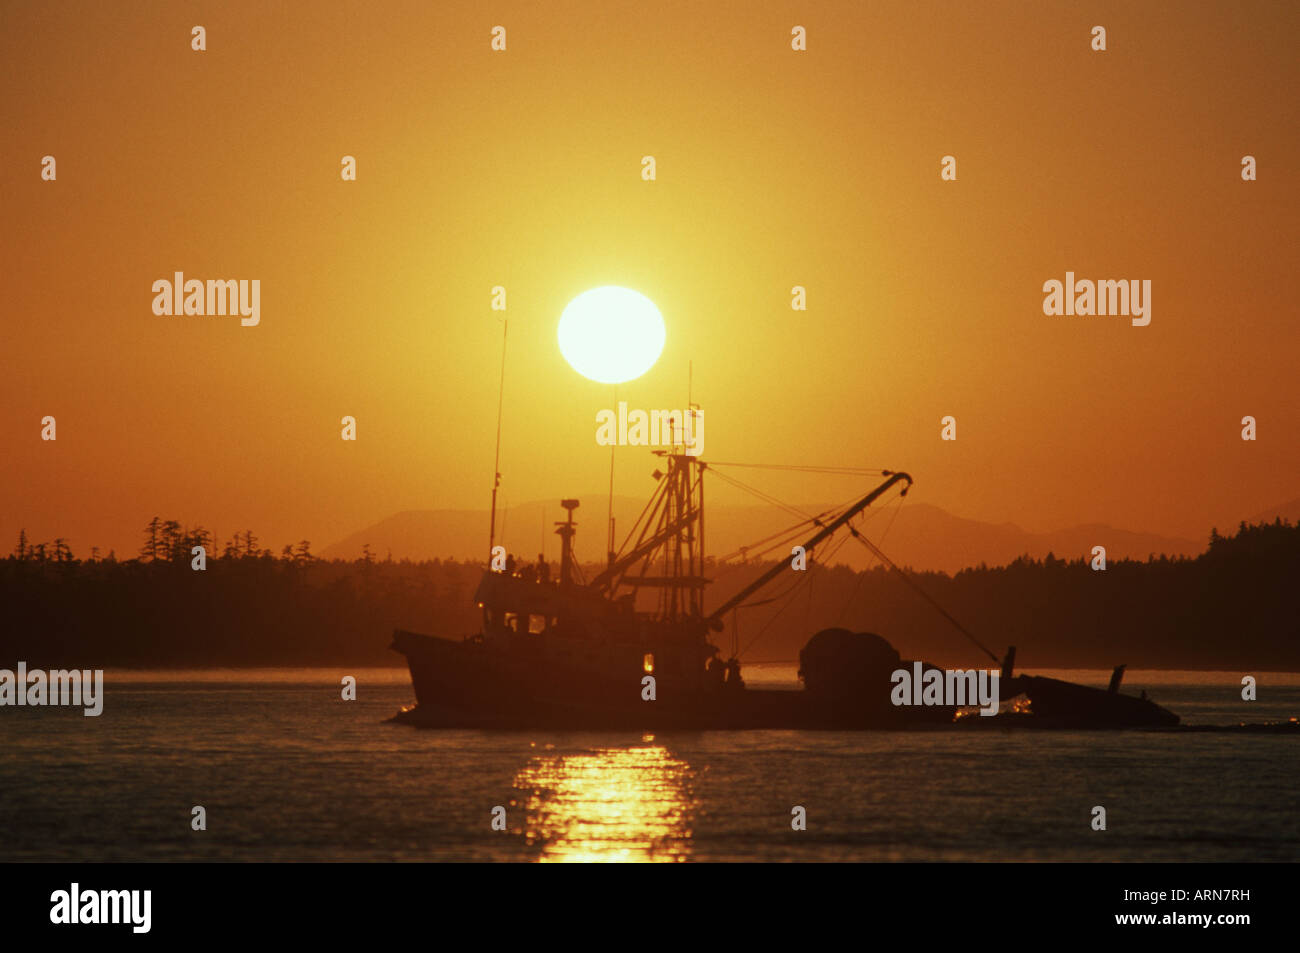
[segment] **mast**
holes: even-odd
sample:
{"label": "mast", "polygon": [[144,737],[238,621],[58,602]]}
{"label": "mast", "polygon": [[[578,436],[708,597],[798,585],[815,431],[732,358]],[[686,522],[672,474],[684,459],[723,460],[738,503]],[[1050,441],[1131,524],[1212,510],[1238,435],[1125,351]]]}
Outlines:
{"label": "mast", "polygon": [[[705,562],[705,551],[703,489],[703,475],[707,465],[697,460],[699,468],[698,485],[698,494],[695,500],[696,521],[698,525],[696,543],[698,555],[698,576],[703,577]],[[688,397],[685,413],[689,419],[693,438],[698,441],[698,430],[696,424],[696,414],[703,411],[693,401],[693,360],[688,365]],[[700,590],[694,608],[699,616],[704,614],[704,601],[703,590]]]}
{"label": "mast", "polygon": [[709,581],[703,577],[704,566],[698,522],[702,520],[704,464],[684,452],[653,451],[667,463],[666,472],[655,471],[659,485],[629,534],[622,553],[589,583],[591,588],[604,590],[612,596],[621,586],[636,590],[650,588],[660,590],[658,616],[665,621],[703,617],[702,591]]}
{"label": "mast", "polygon": [[567,522],[556,522],[556,532],[562,539],[560,567],[560,584],[562,588],[567,588],[573,581],[574,558],[573,553],[573,539],[576,532],[576,524],[573,519],[573,511],[580,505],[578,499],[563,499],[560,504],[567,511]]}
{"label": "mast", "polygon": [[508,318],[503,318],[503,337],[499,392],[498,414],[494,468],[494,480],[491,499],[491,512],[489,546],[489,564],[491,559],[495,543],[495,525],[497,496],[501,475],[499,471],[499,463],[501,439],[501,430],[504,388],[504,377],[506,353],[506,344],[508,329]]}
{"label": "mast", "polygon": [[[615,542],[615,519],[613,514],[615,465],[615,454],[617,441],[613,441],[610,446],[611,454],[610,467],[607,533],[607,553],[608,565],[612,566],[616,559]],[[616,385],[613,390],[614,399],[613,404],[616,413],[620,412]]]}
{"label": "mast", "polygon": [[[802,547],[806,550],[811,550],[873,502],[897,482],[906,481],[907,486],[901,491],[905,495],[913,481],[909,474],[902,472],[892,474],[880,485],[811,537]],[[783,559],[722,605],[707,617],[708,625],[716,631],[722,628],[722,617],[789,567],[790,561]]]}

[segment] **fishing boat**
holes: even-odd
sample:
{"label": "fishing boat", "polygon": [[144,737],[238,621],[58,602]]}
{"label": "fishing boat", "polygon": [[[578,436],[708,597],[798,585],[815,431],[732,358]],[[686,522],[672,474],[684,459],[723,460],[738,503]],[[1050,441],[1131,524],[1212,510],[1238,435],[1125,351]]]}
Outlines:
{"label": "fishing boat", "polygon": [[[780,561],[710,611],[705,605],[704,480],[710,464],[678,447],[657,450],[656,489],[619,550],[609,552],[608,564],[588,580],[574,554],[576,498],[561,501],[567,518],[554,527],[562,542],[559,572],[553,577],[547,563],[517,567],[497,546],[473,597],[483,619],[479,631],[458,638],[396,630],[391,647],[407,658],[417,702],[396,720],[434,728],[594,729],[891,729],[953,725],[958,704],[899,705],[894,697],[894,674],[900,670],[935,671],[937,666],[904,658],[878,635],[831,629],[816,633],[800,652],[800,690],[747,687],[736,652],[725,658],[714,641],[729,615],[783,573],[799,571],[789,559]],[[1013,675],[1014,648],[1001,665],[1005,689],[1028,697],[1031,722],[1046,725],[1116,727],[1176,724],[1178,718],[1146,700],[1120,695],[1116,678],[1109,693],[1049,678]],[[809,519],[815,529],[801,546],[808,554],[843,529],[904,573],[853,527],[852,520],[891,490],[905,496],[913,481],[906,472],[880,471],[884,481],[848,507]]]}
{"label": "fishing boat", "polygon": [[[658,487],[619,552],[611,553],[608,566],[588,580],[574,555],[576,498],[561,501],[568,518],[555,526],[562,543],[559,573],[554,580],[545,564],[520,568],[502,563],[485,571],[473,599],[482,613],[482,630],[462,639],[446,638],[397,630],[392,647],[407,658],[418,703],[399,719],[426,726],[461,727],[629,729],[864,728],[952,722],[952,707],[900,708],[889,703],[890,673],[904,663],[884,640],[868,634],[847,641],[824,636],[809,643],[803,691],[746,687],[738,658],[724,658],[709,636],[722,630],[724,617],[788,567],[781,562],[710,612],[705,611],[703,478],[709,464],[679,449],[656,451],[664,466],[653,473]],[[895,485],[911,485],[910,475],[891,472],[882,484],[823,526],[803,546],[809,552]],[[845,661],[857,664],[856,681],[843,679]]]}

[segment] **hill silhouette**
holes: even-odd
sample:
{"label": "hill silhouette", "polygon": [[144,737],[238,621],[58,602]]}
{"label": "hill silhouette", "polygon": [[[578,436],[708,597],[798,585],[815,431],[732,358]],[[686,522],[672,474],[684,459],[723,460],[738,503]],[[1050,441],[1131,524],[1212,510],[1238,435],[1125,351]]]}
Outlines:
{"label": "hill silhouette", "polygon": [[[1081,525],[1047,533],[1031,533],[1012,523],[994,524],[957,517],[930,503],[906,502],[895,512],[887,508],[869,511],[859,528],[898,562],[925,570],[956,572],[968,566],[1004,564],[1024,554],[1039,559],[1049,554],[1087,556],[1095,545],[1104,545],[1110,558],[1146,559],[1149,555],[1194,556],[1206,548],[1201,541],[1123,530],[1100,524]],[[322,549],[323,559],[357,559],[367,544],[374,553],[391,553],[397,559],[486,559],[489,512],[470,510],[420,510],[398,513]],[[721,559],[729,555],[740,558],[740,548],[792,525],[796,519],[768,506],[711,504],[708,513],[708,553]],[[550,525],[564,515],[556,501],[519,504],[498,515],[498,541],[514,552],[533,560],[543,544],[553,559],[559,548]],[[577,554],[581,560],[595,562],[604,560],[608,500],[596,498],[578,510]],[[627,497],[615,497],[616,526],[630,526],[645,502]],[[866,551],[846,546],[838,557],[852,569],[866,568],[872,563]],[[831,504],[810,504],[799,508],[810,514],[828,510]]]}
{"label": "hill silhouette", "polygon": [[1271,523],[1278,519],[1288,522],[1300,524],[1300,496],[1294,499],[1259,512],[1248,518],[1245,522],[1249,524]]}

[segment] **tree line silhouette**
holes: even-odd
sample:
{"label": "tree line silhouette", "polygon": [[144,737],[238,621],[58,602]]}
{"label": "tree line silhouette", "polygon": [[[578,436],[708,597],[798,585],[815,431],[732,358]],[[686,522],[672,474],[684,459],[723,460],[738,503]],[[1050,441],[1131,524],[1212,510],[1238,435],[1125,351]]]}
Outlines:
{"label": "tree line silhouette", "polygon": [[[478,616],[469,603],[482,567],[454,560],[378,561],[366,546],[362,558],[352,561],[320,560],[311,553],[309,540],[282,547],[278,556],[249,530],[233,534],[215,554],[216,535],[207,529],[155,518],[145,527],[139,554],[120,560],[114,552],[77,559],[65,540],[32,544],[23,530],[11,556],[0,560],[0,598],[4,599],[6,624],[0,627],[0,657],[41,667],[145,667],[387,665],[401,662],[387,647],[393,627],[438,631],[448,626],[469,635]],[[198,545],[204,547],[205,570],[192,569]]]}
{"label": "tree line silhouette", "polygon": [[[136,560],[147,562],[189,562],[196,547],[202,547],[205,556],[216,556],[217,535],[201,526],[185,527],[176,520],[163,520],[155,516],[144,529],[144,542]],[[25,529],[20,531],[13,558],[24,561],[68,563],[77,562],[65,538],[57,538],[53,544],[29,543]],[[221,551],[220,559],[273,559],[276,555],[269,549],[262,549],[256,536],[250,530],[230,536]],[[279,558],[308,563],[314,558],[310,552],[310,541],[302,540],[297,545],[285,544]],[[100,560],[98,547],[92,547],[89,562]],[[103,561],[117,562],[115,551],[110,551]]]}
{"label": "tree line silhouette", "polygon": [[[1123,663],[1135,668],[1300,671],[1300,526],[1279,519],[1271,523],[1240,524],[1235,535],[1225,537],[1212,529],[1207,550],[1198,556],[1110,561],[1101,572],[1091,569],[1091,553],[1067,560],[1050,553],[1042,559],[1021,557],[1004,566],[967,568],[951,575],[940,572],[909,572],[912,579],[998,656],[1015,644],[1020,667],[1107,668]],[[792,659],[809,634],[831,625],[874,632],[887,639],[907,657],[921,657],[947,667],[986,665],[991,661],[887,568],[878,566],[859,574],[840,566],[812,574],[804,593],[792,596],[782,618],[772,619],[778,607],[752,609],[754,620],[742,619],[741,647],[746,627],[753,634],[769,624],[769,632],[758,637],[748,655],[752,659]]]}
{"label": "tree line silhouette", "polygon": [[[215,555],[215,533],[155,518],[144,530],[141,551],[131,558],[75,556],[66,538],[33,545],[21,531],[13,553],[0,561],[0,589],[6,625],[0,626],[0,668],[22,660],[34,667],[141,667],[394,665],[403,661],[387,649],[394,627],[459,638],[477,631],[480,620],[471,600],[484,566],[475,561],[376,559],[367,546],[359,560],[322,560],[312,555],[307,539],[273,553],[249,530],[230,536]],[[1021,557],[1004,566],[967,568],[956,573],[908,572],[913,580],[998,654],[1013,643],[1024,668],[1064,667],[1211,668],[1300,671],[1300,527],[1281,521],[1241,526],[1229,537],[1212,530],[1206,551],[1197,557],[1120,560],[1094,572],[1086,555],[1075,559]],[[857,573],[844,566],[824,567],[812,559],[806,572],[789,572],[739,611],[736,639],[744,660],[793,660],[812,633],[831,626],[877,632],[907,656],[963,668],[990,661],[883,565]],[[708,563],[709,601],[715,606],[772,564]],[[727,653],[732,639],[730,624],[713,639]],[[191,569],[196,546],[205,548],[206,570]]]}

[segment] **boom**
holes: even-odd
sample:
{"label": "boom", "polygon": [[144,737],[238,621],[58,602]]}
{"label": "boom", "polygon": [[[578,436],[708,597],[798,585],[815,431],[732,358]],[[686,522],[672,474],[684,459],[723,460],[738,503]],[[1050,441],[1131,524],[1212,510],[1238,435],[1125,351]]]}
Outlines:
{"label": "boom", "polygon": [[[889,476],[887,480],[824,527],[802,545],[805,550],[810,550],[830,536],[838,529],[877,499],[897,482],[906,481],[902,494],[906,494],[913,481],[909,474],[901,471]],[[789,562],[783,559],[753,582],[725,602],[706,618],[711,629],[721,630],[723,616],[772,580],[789,566]]]}

